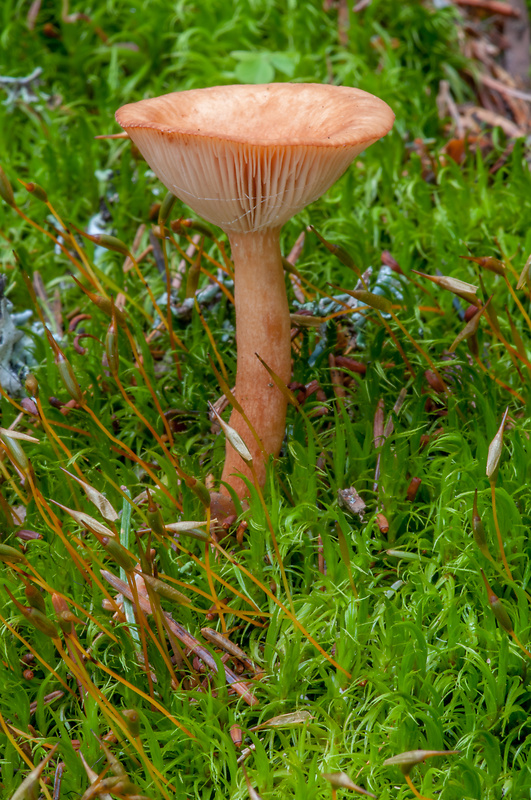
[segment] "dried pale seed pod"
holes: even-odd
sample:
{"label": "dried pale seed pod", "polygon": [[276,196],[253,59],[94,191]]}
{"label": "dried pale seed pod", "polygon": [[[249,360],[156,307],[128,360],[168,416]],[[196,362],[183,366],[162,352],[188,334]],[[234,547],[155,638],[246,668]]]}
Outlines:
{"label": "dried pale seed pod", "polygon": [[169,600],[178,604],[187,606],[191,605],[190,600],[183,594],[171,585],[164,582],[152,576],[142,573],[142,576],[146,584],[152,588],[155,593]]}
{"label": "dried pale seed pod", "polygon": [[104,248],[121,254],[125,256],[131,255],[128,246],[118,238],[107,234],[95,234],[87,237],[94,243]]}
{"label": "dried pale seed pod", "polygon": [[136,560],[114,537],[103,536],[100,541],[102,545],[110,557],[123,569],[127,572],[129,572],[135,568]]}
{"label": "dried pale seed pod", "polygon": [[514,629],[508,613],[502,604],[499,598],[495,593],[490,585],[486,576],[483,570],[481,570],[482,577],[487,593],[490,606],[498,622],[505,631],[511,635],[514,633]]}
{"label": "dried pale seed pod", "polygon": [[64,386],[71,398],[81,405],[84,403],[84,397],[71,365],[49,330],[46,328],[46,335],[54,353],[54,360]]}
{"label": "dried pale seed pod", "polygon": [[37,629],[50,638],[58,638],[58,631],[54,622],[46,615],[36,608],[30,607],[24,615],[29,622]]}
{"label": "dried pale seed pod", "polygon": [[44,203],[48,203],[48,198],[46,193],[44,189],[39,185],[34,182],[28,182],[20,181],[29,193],[33,195],[35,198]]}
{"label": "dried pale seed pod", "polygon": [[247,465],[251,466],[253,462],[253,458],[247,446],[237,431],[225,422],[218,413],[212,404],[209,404],[210,409],[225,434],[227,440],[234,449]]}
{"label": "dried pale seed pod", "polygon": [[27,560],[24,554],[18,549],[2,543],[0,543],[0,561],[7,563],[26,563]]}
{"label": "dried pale seed pod", "polygon": [[433,276],[416,270],[412,270],[413,273],[426,278],[440,287],[449,291],[472,304],[477,304],[478,300],[476,296],[478,287],[450,276],[441,275]]}
{"label": "dried pale seed pod", "polygon": [[459,750],[446,751],[424,750],[420,750],[407,751],[386,759],[383,763],[385,766],[392,765],[398,766],[404,775],[409,775],[414,766],[422,762],[427,758],[437,756],[451,755],[459,753]]}
{"label": "dried pale seed pod", "polygon": [[[458,335],[449,348],[449,352],[454,352],[461,341],[468,340],[469,347],[472,346],[477,348],[477,345],[476,334],[479,327],[480,320],[489,303],[491,298],[489,298],[485,304],[480,308],[476,312],[467,323],[462,331]],[[473,350],[473,354],[477,355],[477,350]],[[473,342],[476,342],[476,345],[474,346]]]}
{"label": "dried pale seed pod", "polygon": [[7,431],[0,433],[0,438],[4,444],[14,464],[23,472],[27,472],[30,466],[29,460],[17,437],[10,435],[11,432]]}
{"label": "dried pale seed pod", "polygon": [[502,276],[506,271],[506,267],[504,263],[498,259],[491,257],[460,256],[461,259],[473,262],[482,268],[495,273]]}
{"label": "dried pale seed pod", "polygon": [[301,709],[301,710],[276,716],[261,723],[253,729],[291,727],[306,723],[313,719],[311,712],[306,709]]}
{"label": "dried pale seed pod", "polygon": [[104,525],[98,520],[86,513],[69,508],[52,500],[53,503],[62,509],[72,517],[78,524],[92,532],[97,536],[107,536],[111,538],[114,538],[114,533],[111,529]]}
{"label": "dried pale seed pod", "polygon": [[87,497],[98,509],[104,518],[112,523],[116,521],[120,518],[111,504],[104,495],[88,483],[72,473],[61,467],[61,471],[68,475],[73,480],[79,484],[83,489]]}
{"label": "dried pale seed pod", "polygon": [[205,508],[209,508],[211,501],[210,494],[205,484],[197,479],[189,477],[186,481],[186,484],[198,498],[202,504]]}
{"label": "dried pale seed pod", "polygon": [[153,532],[156,535],[160,537],[164,537],[165,531],[164,521],[160,509],[153,500],[151,495],[148,490],[148,509],[146,515],[147,520],[150,527]]}
{"label": "dried pale seed pod", "polygon": [[25,589],[24,591],[28,604],[32,607],[37,609],[43,613],[45,613],[46,609],[45,601],[43,596],[36,586],[29,583],[25,585]]}
{"label": "dried pale seed pod", "polygon": [[377,796],[365,790],[353,782],[345,772],[339,772],[337,773],[326,773],[322,774],[322,777],[329,782],[334,789],[341,788],[353,790],[360,794],[374,798]]}
{"label": "dried pale seed pod", "polygon": [[508,407],[503,416],[499,429],[489,445],[486,468],[486,474],[490,481],[495,482],[503,449],[503,434],[508,414]]}
{"label": "dried pale seed pod", "polygon": [[190,522],[186,523],[170,523],[164,526],[167,533],[175,533],[181,536],[192,538],[207,543],[213,541],[210,535],[207,531],[200,528],[190,527],[194,524]]}
{"label": "dried pale seed pod", "polygon": [[392,311],[393,303],[388,298],[365,290],[347,290],[346,293],[352,296],[361,302],[384,313],[389,313]]}
{"label": "dried pale seed pod", "polygon": [[514,633],[514,628],[510,616],[498,597],[492,594],[489,598],[489,602],[492,610],[498,622],[505,631],[510,634]]}

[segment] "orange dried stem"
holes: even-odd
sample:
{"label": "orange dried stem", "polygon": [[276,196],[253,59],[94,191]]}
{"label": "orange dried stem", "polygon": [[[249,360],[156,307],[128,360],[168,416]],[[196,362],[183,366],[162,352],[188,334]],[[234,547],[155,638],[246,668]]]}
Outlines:
{"label": "orange dried stem", "polygon": [[5,626],[24,646],[43,666],[51,674],[52,674],[63,687],[74,699],[76,699],[76,695],[70,688],[60,675],[45,661],[33,647],[7,620],[0,612],[0,620]]}
{"label": "orange dried stem", "polygon": [[[154,308],[167,331],[170,337],[170,341],[173,351],[178,346],[187,353],[187,349],[183,342],[174,334],[171,318],[171,294],[167,291],[167,313],[164,314],[157,302],[153,293],[148,283],[142,273],[136,259],[130,251],[128,255],[132,263],[138,278],[141,282],[148,293],[149,297]],[[166,285],[168,288],[168,281],[169,269],[166,280]]]}
{"label": "orange dried stem", "polygon": [[[71,235],[69,230],[64,222],[48,199],[46,204],[51,213],[63,229],[65,235],[76,252],[86,272],[86,276],[91,284],[105,297],[109,297],[94,271],[83,249],[78,243],[75,236]],[[77,266],[83,274],[83,270],[77,262]]]}
{"label": "orange dried stem", "polygon": [[196,299],[195,302],[195,307],[202,325],[206,333],[220,367],[225,382],[229,382],[228,374],[221,356],[217,348],[215,340]]}
{"label": "orange dried stem", "polygon": [[[10,726],[6,723],[3,716],[0,711],[0,725],[7,738],[20,757],[32,771],[35,767],[33,762],[28,756],[12,734],[10,730]],[[47,787],[41,783],[41,785],[44,790],[48,800],[51,800]]]}
{"label": "orange dried stem", "polygon": [[427,362],[431,369],[440,380],[446,395],[450,396],[451,394],[446,384],[439,371],[430,357],[420,345],[415,340],[407,330],[395,314],[391,311],[390,313],[392,318],[422,356]]}
{"label": "orange dried stem", "polygon": [[[98,661],[98,667],[115,680],[116,680],[131,691],[149,702],[170,721],[192,739],[197,738],[165,708],[156,698],[153,700],[142,690],[132,684],[120,675],[108,667],[102,662]],[[89,654],[80,646],[81,653],[90,660]],[[125,724],[120,716],[120,727]],[[166,779],[158,773],[157,774],[167,783]]]}
{"label": "orange dried stem", "polygon": [[1,458],[0,460],[0,470],[2,474],[6,481],[10,484],[11,488],[18,498],[23,505],[27,507],[29,500],[23,493],[16,483],[12,476],[7,469]]}
{"label": "orange dried stem", "polygon": [[28,475],[29,484],[38,509],[43,519],[48,526],[55,531],[65,546],[78,570],[85,579],[90,571],[87,564],[83,561],[68,540],[64,534],[58,519],[52,510],[48,505],[32,479],[31,475]]}
{"label": "orange dried stem", "polygon": [[214,542],[214,545],[218,550],[222,554],[235,566],[241,571],[254,583],[281,609],[308,640],[323,656],[330,664],[350,678],[352,677],[350,673],[330,656],[309,633],[290,610],[275,596],[267,586],[259,581],[254,575],[235,559],[218,543]]}
{"label": "orange dried stem", "polygon": [[88,282],[95,285],[91,277],[90,273],[86,271],[85,267],[71,254],[63,242],[53,234],[43,228],[37,223],[26,215],[17,207],[13,208],[20,217],[34,228],[51,240],[56,246],[60,248],[62,252],[79,271]]}
{"label": "orange dried stem", "polygon": [[531,319],[520,301],[512,286],[507,278],[506,274],[504,272],[503,277],[508,289],[515,302],[524,318],[529,328],[531,329]]}
{"label": "orange dried stem", "polygon": [[[121,715],[112,705],[105,696],[91,680],[81,660],[73,661],[59,644],[58,649],[63,659],[75,676],[81,681],[86,684],[89,691],[100,707],[103,713],[121,734],[137,752],[147,769],[151,772],[150,766],[155,775],[167,785],[170,790],[175,791],[175,789],[161,773],[151,763],[148,767],[148,759],[140,743],[132,736],[124,719]],[[137,694],[148,700],[148,696],[139,689],[107,668],[99,661],[98,666]],[[90,658],[89,654],[84,650],[80,643],[76,641],[76,648],[85,657]],[[163,793],[167,800],[171,800],[160,783],[157,788]],[[175,721],[178,727],[185,732],[189,733],[176,719]],[[154,705],[161,711],[161,706],[155,700]],[[173,719],[166,711],[165,715]],[[188,734],[193,738],[192,734]]]}
{"label": "orange dried stem", "polygon": [[71,452],[61,439],[52,429],[49,424],[45,414],[39,397],[35,397],[35,401],[38,409],[41,422],[56,455],[58,462],[62,462],[55,444],[56,442],[68,458],[79,477],[83,480],[84,478],[83,474],[77,463],[77,460],[74,460]]}
{"label": "orange dried stem", "polygon": [[510,635],[511,635],[513,639],[522,652],[529,658],[531,659],[531,652],[526,649],[517,636],[513,630]]}
{"label": "orange dried stem", "polygon": [[253,477],[255,487],[258,493],[261,505],[263,509],[275,552],[281,575],[284,588],[289,605],[291,609],[291,613],[295,616],[295,610],[285,570],[274,530],[266,502],[265,501],[254,465],[251,465],[251,470]]}
{"label": "orange dried stem", "polygon": [[175,686],[180,685],[172,663],[167,644],[163,622],[162,610],[159,597],[147,583],[146,588],[157,628],[159,639],[155,638],[148,625],[148,631],[162,656],[171,679]]}
{"label": "orange dried stem", "polygon": [[163,220],[160,224],[161,236],[161,247],[163,256],[165,272],[165,280],[167,301],[166,310],[166,327],[169,333],[170,343],[174,359],[179,380],[181,379],[182,375],[176,344],[171,307],[171,277],[165,232],[167,230]]}
{"label": "orange dried stem", "polygon": [[[194,256],[189,256],[186,252],[177,241],[173,235],[166,229],[166,231],[168,238],[176,249],[183,260],[187,262],[190,265],[192,265],[194,261]],[[190,244],[193,244],[197,250],[197,243],[193,241],[191,237],[187,235],[187,239]]]}
{"label": "orange dried stem", "polygon": [[[207,252],[203,251],[202,255],[211,265],[217,269],[221,269],[231,280],[234,280],[234,268],[231,261],[225,257],[224,264],[222,264],[214,258]],[[221,245],[221,243],[215,240],[222,255],[225,253]],[[230,295],[229,290],[224,287],[225,292]],[[201,271],[208,273],[201,267]],[[193,243],[192,238],[189,242]]]}
{"label": "orange dried stem", "polygon": [[[140,609],[140,615],[141,625],[145,625],[148,634],[163,659],[170,676],[174,679],[176,684],[178,683],[167,651],[165,637],[161,626],[158,630],[161,641],[155,636],[151,628],[143,610],[140,605],[135,603],[137,609]],[[156,620],[158,615],[160,620],[160,602],[157,597],[156,593],[152,592],[153,597],[156,598],[154,607],[152,602],[152,610]],[[148,593],[151,589],[146,585]]]}
{"label": "orange dried stem", "polygon": [[231,304],[234,304],[234,296],[226,286],[216,276],[211,273],[205,268],[201,266],[201,272],[209,278],[209,280],[218,285],[218,286],[222,292],[226,297]]}
{"label": "orange dried stem", "polygon": [[0,384],[0,396],[4,399],[18,411],[20,415],[27,416],[27,411],[13,398],[8,395],[4,388]]}
{"label": "orange dried stem", "polygon": [[514,356],[514,357],[525,365],[531,374],[531,362],[510,345],[501,332],[495,328],[489,318],[489,323],[491,332],[506,348],[510,355]]}
{"label": "orange dried stem", "polygon": [[493,380],[500,386],[525,405],[526,402],[522,395],[499,379],[482,363],[478,355],[472,355],[475,361],[479,368],[483,371]]}
{"label": "orange dried stem", "polygon": [[[231,585],[215,572],[211,571],[211,576],[224,587],[237,597],[244,601],[252,607],[252,614],[260,616],[269,616],[266,612],[262,612],[256,604],[242,593]],[[186,589],[206,598],[209,602],[214,603],[214,596],[210,596],[205,592],[194,586],[175,579],[170,576],[162,574],[161,579]],[[194,554],[178,542],[174,542],[181,552],[185,554],[195,562],[201,569],[205,569],[204,563]],[[221,601],[219,601],[225,612],[237,615],[247,620],[251,616],[251,612],[246,612],[239,610],[232,609]],[[204,609],[199,609],[200,613],[205,613]]]}
{"label": "orange dried stem", "polygon": [[[142,359],[138,352],[133,336],[126,326],[125,330],[137,367],[141,374],[145,384],[149,391],[164,426],[170,444],[173,444],[173,435],[168,420],[164,414],[156,393],[150,381],[143,364]],[[157,435],[158,444],[164,445]],[[118,381],[116,374],[114,378]],[[140,413],[135,410],[135,413]]]}
{"label": "orange dried stem", "polygon": [[112,435],[99,419],[89,406],[85,404],[83,409],[91,418],[95,423],[119,449],[126,453],[133,461],[141,466],[158,487],[166,496],[174,506],[181,510],[180,504],[172,495],[163,483],[159,480],[155,474],[142,459],[133,452],[128,446]]}
{"label": "orange dried stem", "polygon": [[427,797],[420,794],[413,784],[409,775],[405,775],[405,778],[406,782],[413,793],[418,799],[419,800],[432,800],[431,798],[427,798]]}
{"label": "orange dried stem", "polygon": [[[183,479],[188,477],[180,468],[174,457],[165,444],[156,430],[129,397],[118,375],[114,373],[113,377],[124,400],[138,418],[147,428],[159,445],[170,462],[175,468],[179,475]],[[161,417],[165,426],[170,444],[174,441],[166,418],[164,414],[160,411]]]}
{"label": "orange dried stem", "polygon": [[490,483],[492,503],[493,516],[497,538],[500,552],[505,571],[509,579],[514,583],[514,580],[505,555],[502,535],[499,526],[496,507],[496,499],[495,482],[491,481]]}
{"label": "orange dried stem", "polygon": [[[377,310],[377,314],[381,322],[393,340],[405,364],[413,379],[415,379],[416,375],[415,371],[412,366],[399,342],[391,328],[380,312]],[[397,317],[391,311],[392,317],[394,320],[412,342],[416,348],[431,363],[429,358],[422,349],[416,343],[404,326],[399,321]],[[444,386],[444,382],[435,367],[433,365],[433,371],[437,374]]]}

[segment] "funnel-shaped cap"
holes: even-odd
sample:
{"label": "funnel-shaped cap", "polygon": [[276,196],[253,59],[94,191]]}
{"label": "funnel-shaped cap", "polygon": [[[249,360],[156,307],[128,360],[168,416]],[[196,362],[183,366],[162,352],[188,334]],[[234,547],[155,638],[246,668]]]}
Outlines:
{"label": "funnel-shaped cap", "polygon": [[283,83],[260,85],[234,85],[179,92],[122,106],[116,113],[116,120],[128,133],[151,167],[167,188],[203,218],[227,231],[242,233],[281,226],[292,216],[321,195],[337,180],[360,152],[386,134],[392,127],[394,116],[388,105],[376,97],[358,89],[328,85]]}

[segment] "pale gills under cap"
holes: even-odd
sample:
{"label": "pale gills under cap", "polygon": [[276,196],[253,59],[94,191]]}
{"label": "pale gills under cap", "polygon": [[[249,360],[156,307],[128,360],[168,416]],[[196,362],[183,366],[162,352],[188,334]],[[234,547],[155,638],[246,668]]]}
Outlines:
{"label": "pale gills under cap", "polygon": [[227,231],[242,233],[280,226],[304,207],[323,194],[342,174],[357,155],[388,132],[394,122],[394,114],[385,102],[368,93],[354,88],[317,84],[282,84],[234,85],[177,92],[123,106],[116,113],[116,120],[127,132],[153,170],[169,190],[205,219]]}

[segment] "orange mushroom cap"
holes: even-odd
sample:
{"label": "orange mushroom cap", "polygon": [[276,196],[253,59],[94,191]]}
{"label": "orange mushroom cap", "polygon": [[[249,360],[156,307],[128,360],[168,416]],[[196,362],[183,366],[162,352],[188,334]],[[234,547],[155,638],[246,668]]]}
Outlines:
{"label": "orange mushroom cap", "polygon": [[341,175],[360,152],[386,134],[392,127],[395,115],[384,101],[359,89],[332,85],[279,83],[260,85],[233,85],[177,92],[123,106],[116,113],[116,120],[127,132],[165,186],[203,218],[229,232],[243,233],[282,226],[287,220],[326,191]]}

